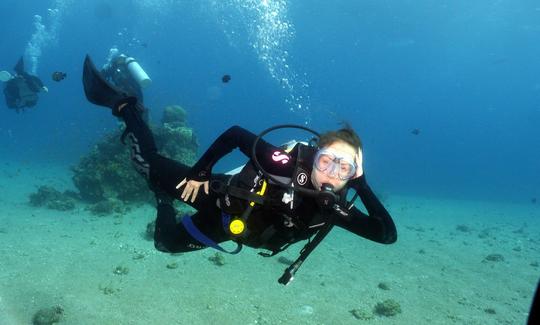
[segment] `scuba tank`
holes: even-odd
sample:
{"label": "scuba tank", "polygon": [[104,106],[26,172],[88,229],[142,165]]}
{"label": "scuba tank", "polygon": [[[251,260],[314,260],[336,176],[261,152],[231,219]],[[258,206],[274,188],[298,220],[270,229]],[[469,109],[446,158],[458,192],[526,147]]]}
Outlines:
{"label": "scuba tank", "polygon": [[142,68],[138,62],[133,58],[132,57],[129,57],[125,58],[125,64],[130,74],[137,82],[141,87],[141,88],[145,88],[149,86],[152,82],[152,81],[148,75]]}

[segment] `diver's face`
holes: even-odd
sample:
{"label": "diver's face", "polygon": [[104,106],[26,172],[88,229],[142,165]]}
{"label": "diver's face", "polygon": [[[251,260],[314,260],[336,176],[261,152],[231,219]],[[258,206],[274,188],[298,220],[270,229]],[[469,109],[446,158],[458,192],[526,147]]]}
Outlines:
{"label": "diver's face", "polygon": [[[341,179],[344,177],[340,177],[340,170],[332,169],[334,170],[329,169],[322,171],[314,165],[311,175],[311,179],[312,183],[316,189],[321,190],[322,184],[326,183],[332,185],[335,192],[341,190],[347,183],[349,179]],[[356,162],[357,150],[349,144],[341,141],[337,141],[321,149],[320,150],[330,149],[328,151],[336,153],[337,156],[341,157],[343,161]]]}

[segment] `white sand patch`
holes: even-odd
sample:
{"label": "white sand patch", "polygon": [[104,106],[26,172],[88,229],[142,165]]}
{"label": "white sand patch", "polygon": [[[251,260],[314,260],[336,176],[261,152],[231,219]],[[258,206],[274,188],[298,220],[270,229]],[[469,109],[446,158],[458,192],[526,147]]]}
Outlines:
{"label": "white sand patch", "polygon": [[[275,258],[264,258],[248,247],[237,256],[225,256],[225,266],[214,265],[209,259],[216,251],[208,250],[174,256],[158,252],[142,235],[155,213],[153,207],[145,206],[119,217],[94,217],[81,207],[74,212],[60,212],[27,206],[27,195],[45,182],[52,182],[62,190],[70,184],[67,169],[35,166],[18,167],[11,163],[0,178],[2,194],[0,201],[0,312],[9,324],[30,323],[33,314],[40,308],[61,305],[65,311],[63,324],[399,324],[524,324],[539,272],[540,250],[539,206],[472,201],[430,200],[414,197],[389,197],[387,204],[398,226],[399,238],[396,244],[387,246],[374,243],[338,229],[334,230],[304,264],[290,285],[285,288],[276,282],[286,267]],[[366,320],[356,319],[351,310],[360,310],[371,315],[374,304],[391,298],[401,305],[402,313],[392,317],[375,316]],[[302,244],[283,252],[284,257],[295,260]],[[502,254],[504,262],[483,261],[490,254]],[[114,274],[117,267],[127,268],[127,274]],[[178,263],[177,269],[166,268],[169,263]],[[382,281],[389,290],[378,288]]]}

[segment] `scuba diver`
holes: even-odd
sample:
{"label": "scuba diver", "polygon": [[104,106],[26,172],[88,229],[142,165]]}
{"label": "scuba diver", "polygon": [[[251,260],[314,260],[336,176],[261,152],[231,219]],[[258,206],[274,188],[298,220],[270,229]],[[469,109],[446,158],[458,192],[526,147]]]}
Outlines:
{"label": "scuba diver", "polygon": [[101,71],[102,75],[108,81],[128,95],[137,98],[138,103],[143,103],[143,94],[142,89],[147,87],[153,82],[135,59],[124,54],[120,54],[118,49],[114,47],[110,49],[107,62],[103,67]]}
{"label": "scuba diver", "polygon": [[4,92],[6,103],[8,107],[14,109],[18,112],[27,108],[33,107],[37,104],[38,98],[37,94],[41,91],[48,92],[48,88],[44,86],[41,80],[36,76],[30,74],[24,70],[24,64],[22,56],[14,68],[15,74],[13,77],[8,71],[0,71],[0,80],[5,82]]}
{"label": "scuba diver", "polygon": [[[155,194],[157,205],[157,212],[154,242],[156,249],[165,252],[186,252],[211,247],[227,253],[238,253],[243,245],[267,250],[271,253],[258,253],[264,256],[274,256],[298,241],[308,240],[298,259],[286,269],[278,283],[288,284],[304,261],[335,225],[363,237],[379,243],[390,244],[397,240],[397,232],[392,218],[368,185],[362,167],[362,151],[360,139],[350,127],[318,135],[313,131],[301,126],[279,126],[268,129],[258,136],[238,126],[233,126],[219,136],[193,167],[189,167],[159,154],[151,131],[141,116],[142,106],[135,97],[130,97],[104,80],[87,55],[84,64],[83,81],[86,98],[94,104],[111,108],[113,115],[122,119],[127,124],[121,141],[126,138],[130,140],[132,162],[136,170],[144,177]],[[310,144],[298,143],[289,151],[262,140],[264,135],[274,130],[287,127],[299,128],[314,133],[319,141]],[[250,159],[240,171],[232,175],[211,173],[213,166],[223,157],[238,147]],[[173,203],[174,199],[181,199],[198,211],[177,221]],[[234,251],[225,250],[220,244],[230,240],[238,244]],[[363,213],[353,205],[357,196],[361,199],[368,214]],[[354,190],[355,194],[351,201],[347,201],[348,188]]]}

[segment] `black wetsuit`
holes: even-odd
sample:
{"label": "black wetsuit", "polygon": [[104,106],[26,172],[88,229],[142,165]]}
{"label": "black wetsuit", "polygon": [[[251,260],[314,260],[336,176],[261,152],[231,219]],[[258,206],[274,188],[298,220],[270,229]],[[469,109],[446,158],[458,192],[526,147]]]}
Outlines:
{"label": "black wetsuit", "polygon": [[[237,147],[248,157],[256,136],[250,132],[237,126],[232,127],[222,134],[216,140],[192,168],[158,154],[151,131],[141,117],[139,105],[130,104],[121,110],[120,115],[126,123],[126,136],[131,140],[132,152],[132,160],[137,170],[149,180],[150,187],[154,190],[158,202],[157,209],[156,229],[154,238],[156,249],[171,252],[182,252],[205,248],[201,243],[187,232],[182,223],[177,221],[176,212],[171,203],[173,198],[179,199],[182,189],[175,188],[178,183],[185,178],[198,181],[217,180],[226,181],[230,176],[212,174],[212,168],[217,161]],[[282,203],[283,188],[270,184],[265,195],[274,204],[265,204],[253,211],[248,220],[247,227],[251,235],[240,240],[244,245],[278,251],[283,247],[295,242],[310,238],[326,221],[314,199],[295,193],[294,209],[290,208],[291,202]],[[363,176],[349,182],[348,186],[356,191],[366,208],[367,215],[353,207],[349,210],[349,215],[334,217],[336,225],[360,236],[381,243],[389,244],[396,241],[397,235],[395,226],[389,214],[372,191]],[[212,190],[207,196],[201,189],[195,202],[189,204],[198,211],[191,217],[195,226],[204,234],[218,243],[232,239],[222,223],[222,211],[216,202],[224,197]],[[257,146],[257,155],[262,167],[270,173],[278,176],[291,177],[294,168],[297,150],[293,150],[284,160],[286,153],[280,148],[261,140]]]}
{"label": "black wetsuit", "polygon": [[37,93],[42,90],[44,85],[41,80],[37,77],[24,72],[22,72],[5,83],[4,93],[7,106],[18,111],[27,107],[32,107],[36,105],[38,100],[38,96]]}

